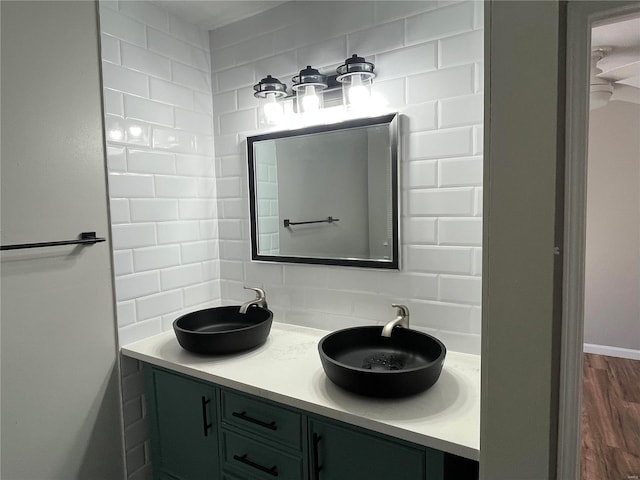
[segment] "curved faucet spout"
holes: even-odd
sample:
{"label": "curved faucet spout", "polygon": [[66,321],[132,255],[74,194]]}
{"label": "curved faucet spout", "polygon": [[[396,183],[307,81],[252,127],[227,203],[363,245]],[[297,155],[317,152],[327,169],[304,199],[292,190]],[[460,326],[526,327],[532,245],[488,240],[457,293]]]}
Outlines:
{"label": "curved faucet spout", "polygon": [[246,314],[248,308],[252,306],[256,306],[264,308],[268,308],[265,291],[263,289],[255,287],[246,287],[245,285],[244,289],[252,290],[256,292],[256,298],[241,305],[240,310],[239,308],[239,313]]}
{"label": "curved faucet spout", "polygon": [[404,328],[409,328],[409,319],[410,315],[408,307],[404,305],[393,304],[391,305],[397,309],[397,317],[393,320],[389,322],[383,327],[382,331],[381,336],[386,337],[390,337],[393,330],[397,325]]}

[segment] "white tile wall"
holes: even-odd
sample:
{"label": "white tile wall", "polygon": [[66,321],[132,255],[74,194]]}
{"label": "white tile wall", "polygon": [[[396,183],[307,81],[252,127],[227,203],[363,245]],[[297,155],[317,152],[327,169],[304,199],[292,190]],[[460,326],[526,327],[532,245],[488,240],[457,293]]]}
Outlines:
{"label": "white tile wall", "polygon": [[[179,314],[220,303],[215,166],[213,154],[213,129],[210,55],[207,32],[180,20],[157,5],[143,1],[104,2],[100,1],[105,123],[106,130],[118,324],[120,345],[124,345],[171,328],[172,322]],[[148,436],[142,387],[142,375],[138,363],[123,358],[123,375],[126,457],[129,480],[151,479]]]}
{"label": "white tile wall", "polygon": [[[248,299],[242,284],[263,285],[277,320],[328,329],[358,324],[387,322],[394,314],[391,302],[407,303],[412,311],[412,325],[436,334],[452,349],[479,354],[482,214],[482,114],[483,10],[472,2],[363,1],[359,2],[289,2],[257,16],[215,30],[210,33],[215,141],[217,195],[219,208],[221,293],[224,304]],[[353,53],[364,55],[376,64],[376,88],[396,110],[408,117],[408,148],[402,162],[402,269],[394,272],[335,267],[268,264],[249,262],[249,231],[246,177],[245,136],[260,133],[257,124],[257,105],[250,86],[269,73],[288,83],[297,70],[309,64],[327,73]]]}

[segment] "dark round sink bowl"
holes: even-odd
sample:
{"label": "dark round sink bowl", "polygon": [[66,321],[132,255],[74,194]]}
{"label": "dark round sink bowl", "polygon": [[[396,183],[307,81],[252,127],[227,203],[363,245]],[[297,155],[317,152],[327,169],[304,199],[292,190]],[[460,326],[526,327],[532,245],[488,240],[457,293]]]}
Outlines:
{"label": "dark round sink bowl", "polygon": [[263,344],[268,337],[272,323],[273,314],[270,310],[253,306],[248,309],[246,314],[240,314],[238,305],[211,308],[189,313],[178,318],[174,321],[173,326],[179,344],[185,349],[194,353],[207,354],[225,354],[243,351]]}
{"label": "dark round sink bowl", "polygon": [[382,326],[363,326],[336,331],[324,337],[319,343],[318,347],[323,368],[329,379],[342,388],[361,395],[377,397],[402,397],[417,394],[433,386],[440,376],[446,354],[446,348],[442,342],[430,335],[414,330],[398,327],[394,328],[390,337],[381,337]]}

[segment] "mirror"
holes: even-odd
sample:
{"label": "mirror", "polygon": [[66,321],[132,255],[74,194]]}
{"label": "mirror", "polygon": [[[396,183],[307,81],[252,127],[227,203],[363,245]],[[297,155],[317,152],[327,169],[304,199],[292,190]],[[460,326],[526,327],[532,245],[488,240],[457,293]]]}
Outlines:
{"label": "mirror", "polygon": [[397,269],[399,264],[398,251],[398,123],[397,113],[383,116],[248,137],[247,142],[251,223],[252,260]]}

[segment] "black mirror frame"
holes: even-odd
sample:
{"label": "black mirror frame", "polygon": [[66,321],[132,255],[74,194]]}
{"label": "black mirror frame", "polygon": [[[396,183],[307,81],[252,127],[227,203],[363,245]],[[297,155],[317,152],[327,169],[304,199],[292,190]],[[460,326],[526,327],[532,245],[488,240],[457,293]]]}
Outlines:
{"label": "black mirror frame", "polygon": [[[248,184],[249,188],[250,221],[251,233],[251,261],[260,261],[284,263],[326,265],[347,266],[367,268],[399,270],[399,264],[399,164],[401,144],[399,134],[399,117],[398,113],[393,113],[375,117],[355,119],[333,124],[313,126],[299,129],[275,132],[247,137]],[[258,253],[257,210],[254,159],[254,143],[261,141],[356,128],[379,125],[389,125],[391,154],[392,210],[392,257],[391,261],[342,258],[314,257],[306,257],[275,255],[262,255]]]}

